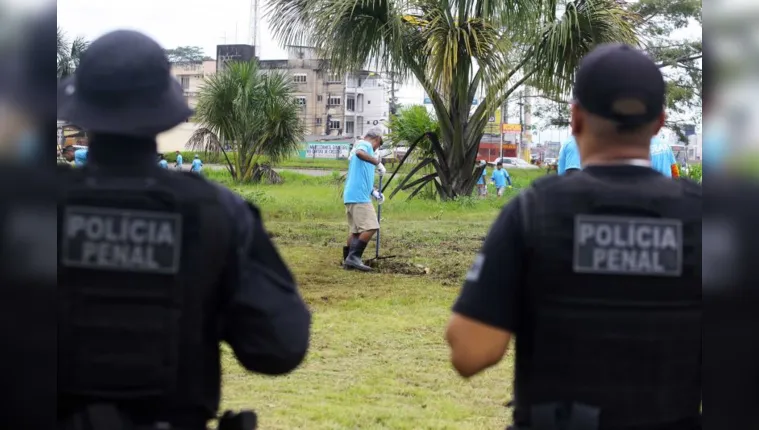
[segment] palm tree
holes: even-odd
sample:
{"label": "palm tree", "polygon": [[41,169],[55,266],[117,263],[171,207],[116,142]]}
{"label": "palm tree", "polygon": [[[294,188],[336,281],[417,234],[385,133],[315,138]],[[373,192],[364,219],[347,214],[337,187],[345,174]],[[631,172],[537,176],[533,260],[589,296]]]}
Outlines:
{"label": "palm tree", "polygon": [[[263,73],[255,60],[248,62],[229,62],[225,68],[209,78],[200,90],[195,119],[201,126],[191,137],[186,146],[198,151],[221,154],[233,179],[238,182],[255,182],[265,179],[278,183],[279,177],[268,164],[262,163],[262,156],[274,164],[297,151],[304,136],[304,127],[300,119],[300,108],[294,97],[292,79],[279,72]],[[227,152],[226,147],[232,148]]]}
{"label": "palm tree", "polygon": [[78,66],[82,55],[89,46],[89,42],[84,37],[77,37],[69,42],[64,31],[59,26],[57,29],[57,77],[60,79],[72,75]]}
{"label": "palm tree", "polygon": [[[569,92],[574,72],[582,56],[599,43],[618,41],[637,43],[635,31],[636,16],[615,0],[271,0],[269,4],[269,20],[275,35],[282,43],[314,46],[336,72],[357,70],[369,64],[403,78],[414,77],[420,82],[430,99],[440,123],[440,134],[428,133],[435,155],[421,161],[420,165],[433,165],[436,173],[432,178],[442,199],[471,194],[478,177],[474,167],[479,144],[489,117],[504,100],[522,85],[528,84],[548,94],[564,95]],[[485,91],[485,101],[473,109],[473,100],[479,91]]]}

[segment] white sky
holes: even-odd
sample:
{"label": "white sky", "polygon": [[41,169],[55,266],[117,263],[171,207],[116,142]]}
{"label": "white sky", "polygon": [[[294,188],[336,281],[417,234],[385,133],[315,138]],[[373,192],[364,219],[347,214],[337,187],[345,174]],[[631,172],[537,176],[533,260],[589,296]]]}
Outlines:
{"label": "white sky", "polygon": [[[250,22],[250,0],[132,0],[128,1],[86,0],[57,0],[58,25],[71,37],[80,36],[92,40],[110,31],[121,29],[131,29],[140,31],[152,37],[167,49],[182,46],[201,46],[206,54],[215,58],[216,44],[251,43]],[[262,59],[284,59],[288,55],[273,39],[264,16],[264,5],[266,0],[261,0],[260,55]],[[397,92],[400,104],[421,104],[424,96],[421,87],[406,84]],[[540,141],[565,139],[568,133],[563,130],[547,130],[540,135]],[[683,36],[692,37],[701,33],[701,27],[693,27],[682,32]]]}

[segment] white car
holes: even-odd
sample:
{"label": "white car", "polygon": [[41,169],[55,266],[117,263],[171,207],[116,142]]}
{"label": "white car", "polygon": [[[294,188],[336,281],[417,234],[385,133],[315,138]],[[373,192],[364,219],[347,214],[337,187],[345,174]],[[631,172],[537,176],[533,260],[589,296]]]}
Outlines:
{"label": "white car", "polygon": [[514,157],[504,157],[502,158],[498,158],[491,162],[490,165],[495,165],[499,162],[502,162],[505,169],[539,169],[538,167],[527,162],[522,159]]}

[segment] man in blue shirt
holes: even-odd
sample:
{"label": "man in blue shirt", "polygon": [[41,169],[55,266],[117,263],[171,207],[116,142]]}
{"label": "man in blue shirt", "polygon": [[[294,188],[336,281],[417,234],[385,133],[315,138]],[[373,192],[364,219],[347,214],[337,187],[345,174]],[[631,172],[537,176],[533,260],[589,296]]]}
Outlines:
{"label": "man in blue shirt", "polygon": [[375,156],[375,151],[382,145],[382,130],[378,128],[372,128],[367,133],[364,138],[356,143],[350,157],[344,192],[344,201],[349,229],[349,233],[346,250],[344,248],[344,268],[365,271],[373,270],[362,262],[362,256],[368,243],[380,226],[375,209],[371,202],[371,194],[373,190],[375,165],[380,176],[387,172],[380,159]]}
{"label": "man in blue shirt", "polygon": [[163,154],[160,154],[159,157],[160,157],[159,166],[160,167],[164,169],[168,169],[168,163]]}
{"label": "man in blue shirt", "polygon": [[196,154],[192,162],[191,167],[191,171],[195,173],[200,174],[203,166],[203,164],[198,155]]}
{"label": "man in blue shirt", "polygon": [[82,167],[86,164],[88,151],[86,148],[77,149],[73,146],[67,146],[63,151],[63,155],[65,159],[69,162],[73,161],[76,167]]}
{"label": "man in blue shirt", "polygon": [[494,170],[491,179],[495,185],[497,192],[497,196],[501,197],[505,188],[508,182],[509,189],[512,185],[510,177],[507,171],[503,167],[502,162],[498,162],[496,166],[496,170]]}
{"label": "man in blue shirt", "polygon": [[479,196],[484,197],[487,195],[487,185],[486,183],[487,169],[486,167],[487,165],[485,160],[481,160],[481,165],[483,169],[482,173],[477,183],[478,193],[479,191]]}
{"label": "man in blue shirt", "polygon": [[581,170],[581,163],[579,151],[575,138],[572,135],[561,147],[558,159],[557,174],[562,175]]}
{"label": "man in blue shirt", "polygon": [[667,177],[673,177],[673,173],[678,176],[678,172],[677,161],[671,148],[668,144],[661,139],[655,137],[651,139],[650,154],[651,168],[659,172]]}
{"label": "man in blue shirt", "polygon": [[183,158],[180,151],[176,151],[176,161],[175,166],[176,170],[182,170],[183,160]]}

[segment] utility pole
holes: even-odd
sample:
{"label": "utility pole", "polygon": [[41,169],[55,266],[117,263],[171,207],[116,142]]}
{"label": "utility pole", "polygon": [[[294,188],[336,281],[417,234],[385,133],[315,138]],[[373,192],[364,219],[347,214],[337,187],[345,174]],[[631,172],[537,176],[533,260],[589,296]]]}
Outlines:
{"label": "utility pole", "polygon": [[503,147],[505,140],[506,134],[504,133],[504,129],[503,125],[508,123],[509,116],[508,115],[508,104],[509,102],[507,98],[503,103],[501,107],[501,115],[500,128],[499,132],[501,137],[500,142],[500,146],[499,157],[502,158],[503,156]]}

